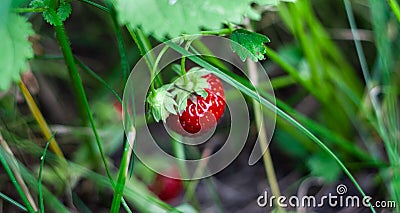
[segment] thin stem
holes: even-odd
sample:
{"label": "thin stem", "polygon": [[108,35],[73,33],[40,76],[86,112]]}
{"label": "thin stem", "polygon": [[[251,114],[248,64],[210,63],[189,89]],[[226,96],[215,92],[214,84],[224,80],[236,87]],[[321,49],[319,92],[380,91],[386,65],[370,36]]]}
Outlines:
{"label": "thin stem", "polygon": [[47,151],[48,148],[50,143],[48,142],[47,142],[44,149],[43,154],[41,158],[41,162],[39,171],[38,184],[39,203],[40,211],[42,213],[44,213],[44,203],[43,199],[42,184],[42,173],[44,164]]}
{"label": "thin stem", "polygon": [[169,48],[166,44],[160,52],[155,61],[153,66],[152,67],[150,75],[151,73],[151,88],[152,92],[155,92],[155,87],[154,85],[156,80],[156,76],[155,73],[157,73],[158,67],[158,65],[162,57],[168,49]]}
{"label": "thin stem", "polygon": [[234,31],[230,28],[223,28],[225,29],[221,29],[213,31],[201,31],[201,34],[204,35],[227,35],[232,34],[232,31]]}
{"label": "thin stem", "polygon": [[[271,188],[272,194],[276,197],[280,197],[280,191],[278,182],[275,174],[275,170],[273,164],[269,149],[268,144],[267,134],[264,127],[265,123],[263,121],[262,106],[258,103],[256,99],[253,99],[253,110],[254,110],[257,129],[259,130],[258,138],[261,152],[263,155],[264,166],[266,171],[267,178]],[[256,88],[258,84],[258,77],[257,68],[255,62],[251,61],[252,60],[247,59],[247,67],[250,80]],[[281,212],[286,212],[280,205],[277,205],[278,211]],[[252,31],[250,24],[247,24],[247,29]],[[247,23],[251,23],[248,20]]]}
{"label": "thin stem", "polygon": [[108,2],[109,6],[110,13],[113,24],[115,31],[117,41],[118,45],[118,51],[119,49],[121,67],[123,78],[124,85],[126,84],[129,74],[129,67],[126,54],[126,51],[122,35],[121,29],[118,23],[117,19],[117,15],[115,10],[113,7],[111,2]]}
{"label": "thin stem", "polygon": [[220,198],[218,194],[218,192],[214,183],[212,177],[209,177],[205,179],[206,185],[211,195],[212,200],[213,200],[216,205],[216,212],[219,213],[223,213],[224,211],[222,203]]}
{"label": "thin stem", "polygon": [[[209,157],[212,153],[214,146],[213,144],[208,143],[202,153],[200,159],[203,159],[199,164],[194,172],[193,178],[194,177],[200,177],[203,173],[206,168],[207,170],[207,165],[209,161],[210,158]],[[184,196],[187,200],[191,200],[194,195],[195,195],[195,191],[197,186],[200,181],[200,179],[196,179],[196,180],[191,181],[187,186],[186,192]]]}
{"label": "thin stem", "polygon": [[181,90],[190,94],[194,94],[194,92],[192,91],[190,91],[177,85],[178,84],[174,84],[174,87]]}
{"label": "thin stem", "polygon": [[26,207],[25,207],[21,204],[14,200],[8,196],[0,192],[0,198],[2,198],[2,199],[7,201],[19,208],[24,211],[28,211]]}
{"label": "thin stem", "polygon": [[[131,141],[134,143],[135,139],[135,133],[130,132],[131,138],[127,138],[125,142],[125,144],[118,175],[116,186],[114,188],[114,194],[113,198],[110,212],[115,213],[119,212],[120,204],[122,199],[126,181],[127,176],[129,169],[129,165],[132,153],[132,152]],[[128,211],[130,211],[129,209],[128,207]]]}
{"label": "thin stem", "polygon": [[[130,137],[126,140],[121,161],[121,163],[118,174],[117,182],[114,188],[114,193],[111,208],[111,212],[115,213],[119,212],[120,206],[122,200],[124,207],[127,212],[131,212],[127,204],[123,198],[123,194],[125,186],[126,179],[129,169],[133,146],[130,142],[134,143],[136,137],[135,130],[135,123],[132,124],[133,130],[129,133]],[[129,73],[129,67],[127,58],[126,54],[126,50],[123,39],[121,29],[118,23],[117,18],[117,14],[111,2],[108,2],[108,7],[111,12],[110,13],[113,23],[116,34],[118,44],[118,48],[120,56],[120,60],[123,78],[123,82],[125,86],[128,79]],[[133,162],[132,160],[131,168],[133,169]]]}
{"label": "thin stem", "polygon": [[[188,79],[186,75],[186,69],[185,65],[186,57],[184,56],[182,56],[181,61],[181,75],[184,79],[184,83],[186,84],[188,83]],[[190,46],[193,41],[194,40],[188,40],[185,45],[185,50],[188,50]]]}
{"label": "thin stem", "polygon": [[122,99],[121,98],[115,90],[103,79],[95,72],[89,67],[81,61],[75,57],[75,62],[85,71],[94,78],[106,87],[115,97],[121,103],[122,103]]}
{"label": "thin stem", "polygon": [[107,13],[110,13],[110,9],[104,6],[92,1],[88,0],[77,0],[87,4],[95,7]]}
{"label": "thin stem", "polygon": [[[132,38],[135,42],[139,49],[141,54],[144,58],[147,65],[150,71],[151,71],[154,65],[155,61],[155,57],[152,51],[149,51],[153,48],[152,47],[149,40],[143,33],[140,29],[133,29],[129,27],[127,27],[128,30]],[[163,85],[162,79],[160,75],[156,75],[158,76],[155,76],[155,83],[157,87],[159,87]]]}
{"label": "thin stem", "polygon": [[400,21],[400,7],[397,1],[395,0],[388,0],[388,2],[390,6],[398,21],[399,23]]}
{"label": "thin stem", "polygon": [[11,150],[6,141],[5,141],[0,132],[0,144],[4,149],[4,150],[11,156],[9,157],[13,164],[15,163],[15,165],[10,168],[9,164],[10,163],[6,161],[6,156],[4,156],[5,152],[4,154],[2,150],[0,150],[0,160],[3,165],[4,168],[11,180],[18,192],[21,198],[25,204],[27,209],[29,213],[34,213],[38,210],[36,204],[35,204],[31,195],[17,168],[16,167],[18,166],[15,161],[14,156]]}
{"label": "thin stem", "polygon": [[84,117],[86,121],[88,118],[94,134],[96,141],[107,175],[113,184],[113,181],[106,159],[100,140],[90,108],[86,96],[81,79],[78,72],[69,42],[66,34],[65,29],[63,24],[54,27],[56,32],[56,36],[59,43],[64,56],[64,59],[69,71],[70,77],[76,91],[77,98],[81,106],[86,113]]}
{"label": "thin stem", "polygon": [[[180,173],[180,177],[183,179],[189,179],[189,172],[187,166],[185,162],[186,158],[185,148],[182,142],[181,143],[182,139],[181,135],[175,134],[173,138],[171,140],[172,145],[174,154],[176,158]],[[199,206],[198,199],[197,201],[196,197],[192,196],[190,200],[193,205],[197,207]],[[184,181],[183,181],[185,188],[188,189],[189,185],[190,182]]]}
{"label": "thin stem", "polygon": [[[114,188],[115,184],[108,166],[107,162],[97,130],[95,124],[93,116],[91,112],[84,88],[75,63],[71,48],[69,44],[68,38],[66,34],[65,29],[63,24],[56,26],[54,26],[56,32],[56,36],[59,43],[61,47],[66,65],[67,65],[72,82],[75,86],[77,91],[78,101],[83,103],[84,109],[87,115],[83,118],[88,118],[100,153],[101,157],[103,163],[108,177],[110,182]],[[122,197],[122,201],[125,208],[128,209],[127,205],[124,199]]]}
{"label": "thin stem", "polygon": [[361,43],[359,39],[359,32],[357,28],[354,16],[351,8],[351,4],[349,0],[343,0],[347,16],[351,29],[352,34],[354,38],[354,43],[356,48],[357,54],[361,67],[365,82],[366,82],[367,86],[369,86],[370,80],[370,76],[369,71],[364,53]]}
{"label": "thin stem", "polygon": [[76,65],[74,61],[71,49],[69,45],[70,44],[67,37],[64,26],[60,25],[61,26],[54,26],[54,28],[56,32],[56,36],[60,46],[63,53],[64,59],[67,66],[69,73],[68,71],[69,76],[73,89],[76,99],[78,110],[79,115],[81,119],[82,124],[86,124],[88,120],[88,116],[87,116],[85,100],[86,100],[86,96],[82,93],[81,89],[84,90],[81,87],[82,82],[81,82]]}
{"label": "thin stem", "polygon": [[178,138],[178,140],[172,137],[171,141],[175,157],[177,158],[177,163],[181,174],[181,178],[185,179],[190,178],[189,175],[185,162],[186,158],[185,150],[184,146],[181,141],[182,139],[182,137],[176,134],[173,136]]}
{"label": "thin stem", "polygon": [[17,13],[27,13],[40,12],[38,13],[45,11],[45,8],[16,8],[12,10]]}
{"label": "thin stem", "polygon": [[[185,63],[186,57],[183,56],[181,59],[181,65],[180,72],[181,76],[185,76],[186,74],[186,70]],[[185,78],[185,83],[187,83],[187,78]]]}
{"label": "thin stem", "polygon": [[[256,99],[253,99],[253,108],[255,115],[256,125],[259,133],[258,136],[259,143],[261,152],[263,156],[264,165],[267,177],[271,188],[272,194],[276,197],[280,197],[280,191],[277,179],[276,178],[275,171],[269,150],[267,137],[266,132],[264,127],[265,123],[263,121],[262,108],[260,104]],[[254,86],[258,86],[258,77],[256,63],[250,60],[247,60],[247,64],[250,81],[253,82]],[[277,205],[279,212],[285,212],[285,210],[279,205]]]}
{"label": "thin stem", "polygon": [[[192,46],[190,48],[194,53],[196,50],[197,49],[203,55],[209,56],[213,56],[214,55],[210,49],[200,40],[195,40],[192,42]],[[226,67],[221,61],[214,57],[207,57],[207,60],[213,64],[219,67],[224,67],[222,68],[227,69]]]}

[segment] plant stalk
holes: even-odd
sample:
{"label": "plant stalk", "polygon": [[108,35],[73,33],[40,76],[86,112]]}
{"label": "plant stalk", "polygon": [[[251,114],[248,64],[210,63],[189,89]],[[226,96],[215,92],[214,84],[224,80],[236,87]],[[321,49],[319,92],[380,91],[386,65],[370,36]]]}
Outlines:
{"label": "plant stalk", "polygon": [[55,30],[57,39],[61,48],[64,58],[66,64],[68,69],[71,81],[76,94],[79,105],[79,110],[83,121],[89,120],[90,124],[91,124],[92,130],[96,139],[97,145],[99,149],[103,163],[105,167],[107,175],[112,182],[112,177],[108,167],[107,163],[101,143],[99,137],[89,105],[86,96],[81,79],[79,75],[77,67],[75,63],[71,48],[69,42],[68,37],[67,37],[63,23],[60,25],[53,26]]}
{"label": "plant stalk", "polygon": [[[253,110],[254,110],[257,129],[259,130],[258,137],[259,142],[261,151],[262,153],[264,150],[263,156],[263,160],[266,173],[271,189],[272,193],[275,197],[280,197],[280,191],[273,164],[272,160],[268,146],[268,141],[264,125],[267,125],[263,121],[262,106],[257,101],[253,99]],[[258,77],[256,69],[257,69],[255,62],[254,62],[247,58],[247,66],[250,80],[256,87],[258,83]],[[285,210],[277,203],[278,212],[285,212]]]}

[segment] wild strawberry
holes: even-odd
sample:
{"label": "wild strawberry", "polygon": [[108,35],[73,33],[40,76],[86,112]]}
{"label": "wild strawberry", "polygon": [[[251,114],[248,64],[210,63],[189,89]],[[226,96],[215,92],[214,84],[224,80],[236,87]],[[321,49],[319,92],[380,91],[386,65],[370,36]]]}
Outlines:
{"label": "wild strawberry", "polygon": [[117,113],[119,118],[122,119],[122,104],[118,101],[114,101],[113,105],[114,109]]}
{"label": "wild strawberry", "polygon": [[[169,201],[174,198],[175,198],[182,192],[183,188],[182,180],[168,177],[159,174],[158,173],[153,182],[149,187],[150,190],[155,194],[162,200],[165,201]],[[179,172],[177,168],[173,168],[166,172],[170,174],[175,176]]]}
{"label": "wild strawberry", "polygon": [[[183,111],[181,109],[178,115],[170,115],[168,119],[167,118],[167,123],[171,129],[183,135],[193,135],[191,134],[201,135],[213,128],[217,125],[217,123],[223,114],[225,109],[226,104],[225,99],[223,86],[221,82],[215,75],[211,74],[207,74],[200,77],[206,80],[207,87],[203,88],[206,92],[206,96],[192,93],[188,95],[190,96],[184,100],[186,105]],[[178,107],[182,104],[178,101]]]}
{"label": "wild strawberry", "polygon": [[211,74],[206,70],[198,67],[194,67],[187,72],[186,75],[179,78],[172,83],[163,86],[149,94],[147,101],[151,107],[150,110],[153,116],[156,121],[163,120],[173,130],[182,135],[191,136],[201,135],[215,127],[224,112],[226,103],[225,99],[223,86],[221,82],[215,75]]}

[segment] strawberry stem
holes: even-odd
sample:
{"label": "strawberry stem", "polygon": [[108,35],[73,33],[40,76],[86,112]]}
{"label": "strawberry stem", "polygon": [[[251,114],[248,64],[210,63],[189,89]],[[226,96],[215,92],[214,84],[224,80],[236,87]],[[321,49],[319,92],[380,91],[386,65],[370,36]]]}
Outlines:
{"label": "strawberry stem", "polygon": [[154,83],[155,83],[155,79],[158,69],[158,65],[162,57],[168,49],[168,47],[169,46],[165,45],[158,55],[156,59],[156,61],[155,61],[150,73],[151,73],[151,91],[154,92],[155,92],[155,88]]}
{"label": "strawberry stem", "polygon": [[[189,83],[188,82],[188,80],[186,74],[186,70],[185,66],[186,56],[182,56],[181,61],[181,76],[183,76],[185,84]],[[191,39],[187,41],[185,45],[185,50],[188,50],[191,44],[191,43],[195,40]]]}
{"label": "strawberry stem", "polygon": [[189,83],[188,82],[188,80],[186,76],[186,70],[185,65],[186,57],[184,56],[182,56],[181,61],[181,70],[180,68],[181,72],[182,77],[183,76],[185,84]]}
{"label": "strawberry stem", "polygon": [[190,94],[195,95],[195,92],[194,91],[190,91],[175,84],[174,83],[174,87],[176,87],[176,88],[186,92]]}

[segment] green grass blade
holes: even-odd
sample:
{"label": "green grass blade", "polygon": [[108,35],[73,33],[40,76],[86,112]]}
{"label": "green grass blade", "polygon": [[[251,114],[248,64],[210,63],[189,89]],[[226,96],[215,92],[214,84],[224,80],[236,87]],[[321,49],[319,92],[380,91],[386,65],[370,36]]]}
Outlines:
{"label": "green grass blade", "polygon": [[400,24],[400,7],[397,1],[395,0],[388,0],[390,6],[397,19],[397,20]]}
{"label": "green grass blade", "polygon": [[21,204],[11,198],[4,194],[0,192],[0,198],[2,198],[2,199],[7,201],[19,208],[24,211],[28,211],[27,208],[26,208]]}
{"label": "green grass blade", "polygon": [[95,2],[88,0],[78,0],[80,1],[87,4],[99,9],[107,13],[110,13],[110,10],[106,7]]}
{"label": "green grass blade", "polygon": [[[117,180],[116,184],[114,188],[114,193],[110,212],[115,213],[119,212],[119,210],[124,190],[128,172],[132,152],[132,148],[130,142],[131,139],[127,138],[126,142],[125,143],[123,153],[123,157],[122,157]],[[128,208],[127,212],[130,212],[129,208]]]}
{"label": "green grass blade", "polygon": [[[123,194],[128,173],[130,168],[133,169],[134,163],[130,162],[133,149],[130,142],[134,143],[136,137],[135,132],[130,132],[129,134],[131,138],[127,138],[124,145],[123,154],[119,170],[116,184],[114,188],[114,193],[110,212],[115,213],[119,212],[120,206],[122,201],[127,212],[131,212],[131,211],[126,203],[123,199]],[[121,67],[123,75],[123,84],[125,85],[128,79],[129,75],[129,67],[126,55],[126,51],[122,36],[121,29],[118,23],[117,19],[117,15],[115,10],[113,7],[111,2],[108,2],[111,13],[110,13],[115,31],[118,44],[118,51],[119,49]],[[135,123],[133,123],[132,127],[135,128]]]}
{"label": "green grass blade", "polygon": [[59,41],[63,54],[65,62],[67,65],[69,72],[75,91],[79,105],[79,109],[81,113],[82,118],[86,120],[88,119],[92,129],[101,157],[103,163],[108,177],[109,177],[111,183],[114,184],[114,182],[109,169],[107,162],[99,136],[96,127],[92,113],[90,109],[89,105],[83,85],[79,74],[77,69],[68,38],[63,24],[57,26],[53,26],[56,32],[57,40]]}
{"label": "green grass blade", "polygon": [[190,178],[189,175],[189,173],[185,163],[186,157],[185,149],[184,144],[181,143],[181,136],[175,133],[171,140],[171,142],[173,149],[174,154],[177,159],[177,163],[179,168],[180,174],[181,172],[181,177],[185,179]]}
{"label": "green grass blade", "polygon": [[[378,52],[379,71],[378,76],[381,78],[372,80],[369,75],[368,69],[363,51],[356,28],[357,28],[352,11],[350,0],[343,0],[344,2],[347,15],[354,38],[354,41],[366,83],[369,97],[371,101],[377,125],[376,129],[382,139],[390,162],[393,175],[391,179],[391,192],[397,203],[400,199],[400,191],[398,187],[400,184],[400,173],[399,169],[400,159],[398,152],[397,144],[398,140],[397,136],[392,137],[398,132],[397,92],[397,84],[392,85],[393,79],[393,59],[390,40],[387,31],[387,11],[388,11],[384,2],[379,0],[369,0],[374,31],[376,37],[375,41]],[[373,89],[373,85],[375,82],[379,82],[384,94],[384,102],[387,106],[387,111],[385,114],[385,106],[380,104],[376,99],[369,94]],[[387,125],[385,125],[385,120],[389,121]]]}
{"label": "green grass blade", "polygon": [[[152,47],[149,40],[143,33],[140,29],[133,29],[129,27],[127,27],[128,30],[132,38],[135,42],[139,49],[142,56],[144,56],[145,60],[146,63],[150,71],[154,66],[154,64],[156,59],[154,53],[151,51]],[[160,75],[157,75],[155,79],[156,86],[159,87],[163,85],[162,79]]]}
{"label": "green grass blade", "polygon": [[[62,213],[66,213],[70,212],[58,199],[58,198],[51,193],[47,188],[42,186],[43,196],[43,197],[46,201],[47,205],[52,209],[52,212]],[[28,185],[33,189],[38,189],[38,185],[37,184],[38,182],[36,178],[32,173],[31,171],[27,169],[24,165],[19,162],[17,162],[18,166],[21,171],[21,174]],[[53,156],[52,157],[54,159],[58,159]],[[2,151],[1,149],[0,152]]]}
{"label": "green grass blade", "polygon": [[[16,189],[22,200],[26,206],[28,212],[33,213],[35,212],[34,208],[33,208],[28,199],[22,188],[16,178],[10,167],[9,162],[13,161],[13,158],[12,160],[10,155],[9,157],[3,148],[1,148],[0,151],[0,161],[2,164],[6,172],[7,173]],[[5,143],[1,135],[0,136],[0,142]],[[8,163],[6,159],[10,159]],[[2,146],[0,146],[0,147],[4,147]]]}
{"label": "green grass blade", "polygon": [[115,97],[121,103],[122,103],[122,99],[121,98],[115,90],[103,79],[95,72],[89,67],[81,61],[75,57],[75,61],[81,68],[98,81],[108,89]]}
{"label": "green grass blade", "polygon": [[[89,104],[86,95],[80,76],[78,72],[69,42],[66,34],[65,29],[63,24],[57,26],[53,26],[56,32],[57,39],[59,42],[63,53],[64,59],[68,68],[71,80],[73,84],[77,97],[79,104],[79,110],[81,111],[81,115],[84,120],[88,119],[92,129],[96,142],[98,148],[100,153],[101,159],[105,168],[107,175],[112,186],[115,186],[115,183],[111,175],[104,151],[101,143],[100,139]],[[122,202],[125,208],[128,209],[126,203],[122,197]],[[86,112],[86,116],[84,115]]]}
{"label": "green grass blade", "polygon": [[[38,186],[38,190],[39,202],[40,212],[43,213],[44,213],[44,203],[43,199],[42,182],[42,173],[45,160],[48,147],[50,143],[48,142],[47,142],[44,149],[43,154],[41,158],[40,168],[39,169]],[[51,137],[54,137],[54,133],[53,136]]]}
{"label": "green grass blade", "polygon": [[115,9],[113,6],[111,1],[107,1],[109,10],[110,10],[110,14],[113,24],[117,41],[118,45],[118,52],[119,50],[121,69],[123,78],[124,86],[129,76],[129,67],[127,58],[125,45],[122,36],[121,28],[119,25],[117,18],[117,13]]}
{"label": "green grass blade", "polygon": [[343,0],[345,7],[346,12],[349,22],[352,34],[354,38],[354,42],[359,60],[363,74],[365,81],[368,87],[368,85],[371,81],[369,70],[364,53],[360,40],[360,36],[358,32],[354,16],[352,11],[351,4],[349,0]]}

